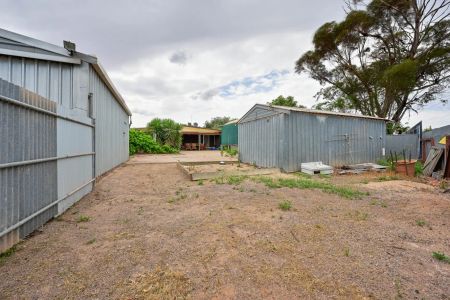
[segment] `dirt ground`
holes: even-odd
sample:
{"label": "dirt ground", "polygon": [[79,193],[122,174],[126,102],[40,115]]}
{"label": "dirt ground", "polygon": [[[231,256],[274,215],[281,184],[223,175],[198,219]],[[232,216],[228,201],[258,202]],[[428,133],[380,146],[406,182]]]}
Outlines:
{"label": "dirt ground", "polygon": [[[343,176],[322,179],[340,185],[347,185],[370,194],[360,199],[351,200],[317,190],[289,188],[271,188],[249,179],[237,185],[188,181],[175,164],[126,164],[116,169],[100,180],[94,191],[57,219],[50,222],[34,235],[18,245],[14,253],[0,261],[0,299],[295,299],[367,299],[450,299],[450,265],[432,258],[433,250],[450,254],[450,196],[429,185],[403,180],[379,181],[380,174]],[[280,201],[292,201],[292,208],[286,212],[278,208]]]}

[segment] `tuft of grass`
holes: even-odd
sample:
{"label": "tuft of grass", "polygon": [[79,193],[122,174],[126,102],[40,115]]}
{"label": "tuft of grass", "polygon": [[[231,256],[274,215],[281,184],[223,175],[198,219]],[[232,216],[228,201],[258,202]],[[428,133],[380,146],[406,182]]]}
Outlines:
{"label": "tuft of grass", "polygon": [[247,176],[246,176],[240,175],[242,176],[230,176],[226,178],[226,180],[227,184],[232,185],[238,185],[242,183],[243,181],[247,179]]}
{"label": "tuft of grass", "polygon": [[425,220],[424,220],[416,220],[416,225],[422,227],[428,224],[427,223]]}
{"label": "tuft of grass", "polygon": [[437,259],[437,260],[445,262],[450,264],[450,257],[441,252],[433,252],[432,254],[433,258]]}
{"label": "tuft of grass", "polygon": [[335,194],[344,198],[351,199],[359,199],[368,194],[351,188],[345,187],[336,186],[331,183],[302,177],[298,178],[284,178],[274,179],[270,177],[261,176],[251,179],[257,182],[262,183],[270,188],[279,188],[283,187],[303,189],[318,189],[326,193]]}
{"label": "tuft of grass", "polygon": [[357,221],[366,221],[369,215],[366,212],[362,212],[357,210],[353,212],[349,212],[347,215],[353,219]]}
{"label": "tuft of grass", "polygon": [[217,184],[223,184],[225,183],[225,179],[224,176],[219,176],[221,177],[214,178],[213,181]]}
{"label": "tuft of grass", "polygon": [[204,181],[203,180],[199,180],[198,183],[199,187],[200,186],[204,185]]}
{"label": "tuft of grass", "polygon": [[350,255],[350,250],[348,247],[344,249],[344,256],[349,257]]}
{"label": "tuft of grass", "polygon": [[292,207],[292,202],[288,200],[286,200],[281,202],[280,202],[278,206],[280,210],[286,211],[290,210]]}
{"label": "tuft of grass", "polygon": [[96,239],[94,238],[86,242],[86,245],[88,245],[92,244],[96,242]]}
{"label": "tuft of grass", "polygon": [[77,220],[77,223],[88,222],[92,219],[88,216],[82,215],[80,215]]}
{"label": "tuft of grass", "polygon": [[401,179],[397,176],[393,175],[389,176],[390,175],[383,175],[385,176],[381,176],[376,179],[379,181],[389,181],[398,180]]}
{"label": "tuft of grass", "polygon": [[17,245],[15,245],[5,251],[1,253],[0,254],[0,264],[7,258],[13,255],[18,249],[17,250]]}
{"label": "tuft of grass", "polygon": [[444,180],[441,180],[439,184],[439,188],[444,190],[448,188],[449,186],[448,182]]}
{"label": "tuft of grass", "polygon": [[386,166],[389,170],[394,171],[395,169],[395,164],[392,160],[388,159],[389,160],[385,159],[381,159],[377,161],[377,164],[384,166]]}
{"label": "tuft of grass", "polygon": [[418,161],[415,164],[415,176],[419,176],[423,174],[423,172],[424,168],[422,162]]}

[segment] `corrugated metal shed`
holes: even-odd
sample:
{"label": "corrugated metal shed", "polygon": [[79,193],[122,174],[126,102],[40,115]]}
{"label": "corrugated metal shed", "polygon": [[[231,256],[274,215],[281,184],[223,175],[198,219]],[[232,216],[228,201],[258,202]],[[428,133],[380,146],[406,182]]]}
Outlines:
{"label": "corrugated metal shed", "polygon": [[385,145],[385,119],[358,115],[331,112],[257,104],[239,120],[238,142],[241,161],[255,164],[262,167],[278,167],[288,172],[299,171],[301,163],[318,161],[335,166],[366,162],[374,162],[383,156]]}
{"label": "corrugated metal shed", "polygon": [[92,190],[95,178],[128,159],[128,134],[130,110],[95,57],[76,52],[72,53],[63,48],[11,32],[0,29],[0,141],[0,206],[0,251],[10,246],[55,216],[61,213]]}
{"label": "corrugated metal shed", "polygon": [[237,145],[238,143],[238,126],[237,124],[238,120],[234,120],[225,124],[222,128],[221,137],[221,141],[222,145]]}

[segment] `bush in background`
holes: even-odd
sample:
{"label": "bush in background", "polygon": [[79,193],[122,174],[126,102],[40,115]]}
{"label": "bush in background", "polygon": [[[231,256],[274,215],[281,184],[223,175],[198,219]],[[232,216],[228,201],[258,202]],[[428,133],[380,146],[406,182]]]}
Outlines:
{"label": "bush in background", "polygon": [[130,129],[129,136],[129,152],[131,156],[137,153],[148,153],[159,154],[172,153],[176,153],[180,150],[167,145],[161,145],[156,142],[151,136],[144,132],[134,129]]}
{"label": "bush in background", "polygon": [[171,119],[164,119],[156,118],[148,123],[147,128],[148,133],[155,138],[157,142],[161,145],[167,145],[173,148],[180,149],[182,141],[182,137],[181,133],[182,125],[178,123]]}

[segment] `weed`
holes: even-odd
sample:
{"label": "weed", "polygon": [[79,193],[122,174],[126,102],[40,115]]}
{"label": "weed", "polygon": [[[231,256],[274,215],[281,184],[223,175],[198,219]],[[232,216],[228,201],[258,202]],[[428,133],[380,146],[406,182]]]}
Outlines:
{"label": "weed", "polygon": [[439,187],[440,189],[444,189],[444,190],[448,188],[449,186],[447,181],[443,180],[441,182],[440,180]]}
{"label": "weed", "polygon": [[433,258],[437,259],[437,260],[445,262],[450,264],[450,257],[441,252],[433,252],[432,254]]}
{"label": "weed", "polygon": [[344,249],[344,256],[349,257],[350,255],[350,250],[348,247]]}
{"label": "weed", "polygon": [[198,183],[199,187],[200,186],[204,185],[204,181],[203,180],[199,180]]}
{"label": "weed", "polygon": [[418,160],[415,164],[415,176],[419,176],[423,174],[423,170],[424,170],[423,164],[419,161]]}
{"label": "weed", "polygon": [[17,245],[15,245],[5,251],[1,253],[0,254],[0,264],[7,258],[13,255],[18,249],[17,250]]}
{"label": "weed", "polygon": [[369,180],[368,179],[364,179],[360,182],[364,184],[368,184],[369,182]]}
{"label": "weed", "polygon": [[291,201],[287,200],[280,202],[278,206],[281,210],[286,211],[290,210],[292,208],[292,204]]}
{"label": "weed", "polygon": [[359,211],[357,210],[358,211],[351,212],[347,214],[348,216],[357,221],[363,221],[367,220],[368,216],[368,213]]}
{"label": "weed", "polygon": [[375,199],[374,199],[370,201],[370,204],[373,205],[377,205],[378,203],[379,202]]}
{"label": "weed", "polygon": [[330,179],[331,177],[331,175],[329,174],[319,174],[319,176],[318,174],[319,178],[326,179]]}
{"label": "weed", "polygon": [[215,178],[212,180],[217,184],[223,184],[225,183],[224,179],[224,176],[219,177]]}
{"label": "weed", "polygon": [[380,206],[384,208],[388,207],[387,206],[387,205],[383,200],[381,203],[380,201]]}
{"label": "weed", "polygon": [[386,166],[389,170],[394,171],[395,169],[395,163],[390,159],[381,159],[377,161],[377,164],[384,166]]}
{"label": "weed", "polygon": [[317,225],[316,223],[315,228],[320,229],[322,229],[322,225],[318,224]]}
{"label": "weed", "polygon": [[96,239],[94,238],[86,242],[86,245],[88,245],[92,244],[96,242]]}
{"label": "weed", "polygon": [[143,215],[142,214],[144,211],[143,207],[139,207],[138,212],[137,214],[139,215]]}
{"label": "weed", "polygon": [[230,176],[226,178],[228,184],[233,185],[238,185],[242,183],[246,178],[247,180],[247,176]]}
{"label": "weed", "polygon": [[242,187],[240,187],[239,190],[239,192],[244,192],[244,188]]}
{"label": "weed", "polygon": [[428,224],[427,223],[427,222],[423,220],[416,220],[416,225],[422,227]]}
{"label": "weed", "polygon": [[80,215],[77,220],[77,223],[85,222],[89,222],[90,221],[90,217],[89,216],[81,215]]}
{"label": "weed", "polygon": [[385,176],[381,176],[376,179],[379,181],[388,181],[399,180],[399,177],[394,175],[391,176],[387,175],[383,175]]}

